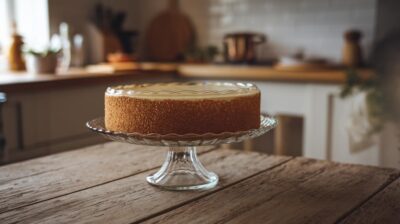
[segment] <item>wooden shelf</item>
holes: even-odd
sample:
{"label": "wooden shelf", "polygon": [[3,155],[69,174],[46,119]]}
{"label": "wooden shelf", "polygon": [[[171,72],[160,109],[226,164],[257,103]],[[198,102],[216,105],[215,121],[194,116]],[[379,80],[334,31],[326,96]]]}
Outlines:
{"label": "wooden shelf", "polygon": [[[287,82],[324,83],[341,84],[346,81],[346,73],[345,69],[335,68],[329,68],[317,70],[302,71],[284,70],[274,69],[273,67],[263,66],[232,65],[180,65],[178,68],[178,73],[183,77],[191,78],[214,79],[228,79],[251,80],[280,81]],[[369,69],[360,69],[359,71],[365,79],[373,76],[373,71]]]}

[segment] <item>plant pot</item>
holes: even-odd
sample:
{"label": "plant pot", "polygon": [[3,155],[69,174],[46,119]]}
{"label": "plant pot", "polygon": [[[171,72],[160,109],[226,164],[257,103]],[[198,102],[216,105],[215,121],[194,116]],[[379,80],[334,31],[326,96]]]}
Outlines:
{"label": "plant pot", "polygon": [[35,55],[29,54],[27,55],[26,56],[26,60],[27,70],[29,73],[36,74],[55,74],[57,65],[57,57],[55,54],[51,54],[46,56]]}

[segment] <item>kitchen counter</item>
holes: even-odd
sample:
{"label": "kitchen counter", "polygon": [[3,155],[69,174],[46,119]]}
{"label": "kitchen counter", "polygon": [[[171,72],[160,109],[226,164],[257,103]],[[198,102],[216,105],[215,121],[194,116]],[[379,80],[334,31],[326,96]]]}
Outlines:
{"label": "kitchen counter", "polygon": [[[301,71],[279,70],[266,66],[214,65],[204,64],[184,64],[176,65],[176,71],[136,70],[110,73],[108,72],[88,72],[83,69],[73,69],[67,73],[54,75],[32,75],[25,72],[19,73],[6,72],[0,73],[0,91],[7,92],[14,92],[48,88],[58,88],[61,86],[70,86],[105,83],[116,81],[123,81],[157,78],[168,76],[170,77],[190,79],[217,79],[240,80],[253,80],[283,82],[314,83],[343,84],[346,80],[346,72],[342,69],[331,69],[312,71]],[[358,71],[366,79],[372,76],[372,70],[366,69],[362,69]]]}
{"label": "kitchen counter", "polygon": [[81,86],[91,84],[111,83],[112,82],[118,81],[122,82],[132,80],[134,81],[142,79],[161,78],[167,76],[173,77],[175,73],[165,72],[141,71],[135,71],[111,73],[103,73],[99,72],[95,73],[90,73],[83,69],[73,69],[65,73],[59,74],[45,74],[35,75],[24,72],[6,72],[0,73],[0,91],[9,93],[12,92],[17,92],[34,90],[53,89],[68,86]]}
{"label": "kitchen counter", "polygon": [[175,73],[167,72],[138,71],[111,73],[89,73],[83,70],[72,70],[67,73],[56,75],[32,75],[25,73],[16,73],[0,74],[0,92],[6,92],[7,102],[1,105],[3,131],[6,138],[6,146],[0,155],[0,163],[7,163],[70,149],[77,148],[87,145],[98,143],[99,139],[89,133],[83,125],[87,120],[104,115],[104,93],[107,87],[137,83],[166,82],[172,82],[176,80]]}
{"label": "kitchen counter", "polygon": [[[104,92],[108,86],[122,85],[136,83],[185,81],[214,79],[219,80],[243,80],[256,83],[262,93],[261,110],[270,114],[286,114],[300,116],[304,119],[303,142],[303,156],[313,158],[355,163],[363,160],[363,164],[397,167],[395,163],[388,159],[382,159],[381,152],[398,152],[395,147],[388,149],[375,145],[360,153],[353,153],[353,147],[347,134],[347,125],[331,125],[336,123],[346,124],[351,122],[353,103],[357,96],[342,100],[339,95],[343,83],[346,77],[345,71],[337,70],[314,72],[277,71],[271,67],[228,65],[196,65],[180,64],[177,69],[180,75],[175,71],[162,72],[153,70],[116,72],[111,73],[101,72],[89,73],[83,70],[73,70],[66,74],[58,75],[41,75],[33,76],[25,73],[15,74],[0,74],[0,92],[6,92],[8,102],[3,105],[3,124],[7,141],[7,146],[0,161],[4,163],[12,162],[60,151],[80,147],[99,142],[82,126],[87,120],[104,115]],[[367,74],[371,74],[372,70],[361,70]]]}
{"label": "kitchen counter", "polygon": [[[182,65],[177,68],[180,76],[188,78],[211,79],[224,79],[247,80],[273,81],[286,82],[313,83],[343,84],[346,80],[346,71],[342,68],[335,68],[315,70],[306,70],[276,69],[272,67],[264,66],[231,65]],[[360,69],[359,72],[364,79],[368,79],[373,75],[373,71],[369,69]]]}
{"label": "kitchen counter", "polygon": [[146,183],[145,177],[159,169],[166,150],[162,148],[131,145],[113,142],[0,167],[0,218],[3,224],[10,223],[200,223],[336,223],[399,223],[400,179],[400,170],[345,164],[310,159],[277,156],[226,149],[204,150],[199,157],[205,166],[219,175],[220,181],[216,188],[206,191],[177,192],[158,189]]}

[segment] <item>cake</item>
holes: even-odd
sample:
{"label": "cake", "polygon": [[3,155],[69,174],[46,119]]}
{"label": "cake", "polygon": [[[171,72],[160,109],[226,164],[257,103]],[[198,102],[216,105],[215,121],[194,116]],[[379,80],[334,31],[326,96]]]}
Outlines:
{"label": "cake", "polygon": [[140,84],[110,87],[106,90],[105,97],[105,125],[108,130],[129,133],[137,133],[146,134],[150,133],[167,134],[171,133],[182,134],[193,133],[198,134],[242,131],[259,128],[260,122],[260,91],[254,84],[247,83],[206,82],[190,82],[186,83],[170,83]]}

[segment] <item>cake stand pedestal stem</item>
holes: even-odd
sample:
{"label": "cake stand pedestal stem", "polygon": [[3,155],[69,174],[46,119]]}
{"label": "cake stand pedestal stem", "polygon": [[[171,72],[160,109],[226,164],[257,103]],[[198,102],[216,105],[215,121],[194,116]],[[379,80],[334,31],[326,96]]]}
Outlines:
{"label": "cake stand pedestal stem", "polygon": [[194,190],[209,189],[215,187],[218,182],[218,176],[214,173],[206,170],[197,157],[196,147],[189,146],[191,147],[171,147],[169,148],[164,162],[159,171],[152,175],[147,177],[147,181],[151,184],[161,188],[172,190]]}

